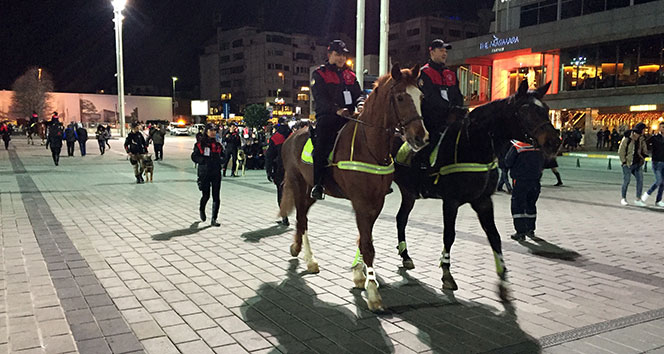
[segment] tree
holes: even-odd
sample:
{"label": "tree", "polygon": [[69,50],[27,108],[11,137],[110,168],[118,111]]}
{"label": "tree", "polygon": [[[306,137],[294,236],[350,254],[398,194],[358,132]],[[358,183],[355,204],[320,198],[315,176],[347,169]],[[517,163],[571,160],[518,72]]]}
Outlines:
{"label": "tree", "polygon": [[270,117],[270,113],[265,107],[264,105],[258,104],[254,104],[249,106],[245,109],[244,120],[248,127],[253,128],[260,128],[266,125]]}
{"label": "tree", "polygon": [[25,118],[30,117],[33,111],[37,112],[42,117],[46,117],[50,113],[51,109],[48,103],[49,93],[53,91],[54,85],[50,75],[41,69],[34,67],[29,69],[15,81],[12,87],[14,94],[12,101],[11,111],[15,118]]}

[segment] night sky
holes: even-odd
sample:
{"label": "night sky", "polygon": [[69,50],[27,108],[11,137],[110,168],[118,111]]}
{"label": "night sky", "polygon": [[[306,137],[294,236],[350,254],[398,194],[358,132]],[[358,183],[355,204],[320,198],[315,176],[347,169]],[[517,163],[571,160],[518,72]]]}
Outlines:
{"label": "night sky", "polygon": [[[126,85],[155,85],[170,89],[171,76],[179,76],[178,89],[194,90],[198,82],[198,57],[204,45],[215,33],[215,13],[221,13],[221,26],[230,28],[243,25],[255,25],[261,21],[264,29],[310,33],[326,37],[337,32],[345,32],[354,39],[356,0],[193,0],[128,0],[124,30],[124,64]],[[0,89],[10,89],[13,82],[30,66],[42,67],[54,77],[56,91],[73,92],[94,92],[100,89],[109,89],[115,85],[115,52],[113,15],[110,0],[11,0],[0,4],[0,43],[4,49],[0,53]],[[471,0],[461,1],[439,0],[391,0],[391,21],[397,21],[432,12],[441,12],[447,15],[474,19],[478,8],[490,8],[494,0]],[[378,32],[379,0],[367,0],[366,52],[375,54],[378,49]]]}

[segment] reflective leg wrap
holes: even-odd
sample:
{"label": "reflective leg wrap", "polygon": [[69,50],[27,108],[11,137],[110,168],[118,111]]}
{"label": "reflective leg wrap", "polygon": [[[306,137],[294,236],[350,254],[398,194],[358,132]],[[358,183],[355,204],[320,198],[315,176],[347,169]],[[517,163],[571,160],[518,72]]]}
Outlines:
{"label": "reflective leg wrap", "polygon": [[374,281],[376,285],[377,289],[379,287],[379,283],[378,285],[376,274],[373,267],[366,267],[367,275],[367,277],[365,283],[365,290],[368,286],[370,281]]}
{"label": "reflective leg wrap", "polygon": [[407,248],[407,246],[405,241],[400,241],[397,248],[398,250],[398,254],[401,255]]}
{"label": "reflective leg wrap", "polygon": [[441,267],[449,269],[450,267],[450,253],[445,250],[443,250],[440,260],[439,268],[440,267]]}
{"label": "reflective leg wrap", "polygon": [[358,264],[363,263],[363,260],[359,247],[356,250],[356,254],[353,262],[351,266],[353,268],[357,266]]}
{"label": "reflective leg wrap", "polygon": [[504,261],[502,254],[498,254],[498,253],[494,251],[494,257],[496,268],[497,273],[501,279],[502,280],[506,280],[506,271],[507,271],[505,266]]}

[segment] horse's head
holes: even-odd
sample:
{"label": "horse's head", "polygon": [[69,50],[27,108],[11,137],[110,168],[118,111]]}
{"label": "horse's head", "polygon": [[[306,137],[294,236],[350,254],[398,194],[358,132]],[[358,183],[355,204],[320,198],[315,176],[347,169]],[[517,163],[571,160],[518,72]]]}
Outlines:
{"label": "horse's head", "polygon": [[400,69],[399,65],[395,64],[392,68],[390,77],[386,84],[386,87],[388,91],[389,107],[385,107],[392,112],[387,114],[391,122],[389,123],[397,126],[404,137],[413,150],[418,151],[428,144],[429,135],[423,123],[420,106],[421,98],[421,93],[417,85],[418,66],[408,69]]}
{"label": "horse's head", "polygon": [[521,82],[516,94],[510,98],[509,103],[515,111],[514,115],[517,124],[508,124],[510,130],[510,134],[513,138],[528,139],[533,139],[540,147],[547,157],[552,157],[556,155],[561,143],[559,133],[552,125],[549,118],[549,108],[542,100],[550,86],[551,82],[534,90],[528,90],[528,86],[527,79]]}

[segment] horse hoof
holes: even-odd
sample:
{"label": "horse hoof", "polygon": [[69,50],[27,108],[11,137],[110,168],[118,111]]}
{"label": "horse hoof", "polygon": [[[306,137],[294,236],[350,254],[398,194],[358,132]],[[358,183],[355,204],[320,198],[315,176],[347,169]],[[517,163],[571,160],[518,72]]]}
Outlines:
{"label": "horse hoof", "polygon": [[403,262],[403,267],[406,269],[411,270],[415,268],[414,263],[412,260],[413,259],[404,259]]}
{"label": "horse hoof", "polygon": [[505,282],[501,281],[498,285],[498,295],[502,302],[506,303],[510,303],[511,301],[511,294],[509,288]]}
{"label": "horse hoof", "polygon": [[364,289],[366,280],[366,276],[364,273],[363,268],[363,264],[360,263],[354,267],[353,268],[353,277],[354,287],[358,289]]}
{"label": "horse hoof", "polygon": [[384,310],[382,303],[382,299],[379,293],[378,294],[378,289],[377,285],[374,281],[370,281],[367,287],[367,304],[370,311],[375,312],[380,312]]}
{"label": "horse hoof", "polygon": [[442,278],[443,284],[443,289],[446,290],[450,290],[454,291],[458,290],[458,287],[455,281],[451,275],[452,274],[447,273],[445,274],[444,274]]}
{"label": "horse hoof", "polygon": [[297,257],[299,255],[301,248],[302,247],[297,247],[295,243],[292,243],[290,247],[290,252],[293,257]]}
{"label": "horse hoof", "polygon": [[320,272],[319,266],[318,263],[314,262],[307,264],[307,270],[309,273],[316,274]]}

